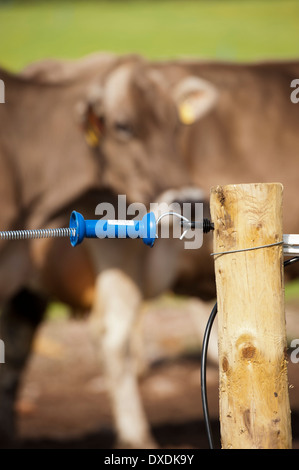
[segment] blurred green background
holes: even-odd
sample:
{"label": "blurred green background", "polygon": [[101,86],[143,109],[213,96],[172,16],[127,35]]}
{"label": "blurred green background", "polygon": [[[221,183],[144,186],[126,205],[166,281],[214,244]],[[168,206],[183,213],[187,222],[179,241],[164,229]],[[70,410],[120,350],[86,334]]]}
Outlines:
{"label": "blurred green background", "polygon": [[251,60],[268,58],[290,58],[299,56],[299,0],[204,0],[200,1],[180,0],[91,1],[22,1],[0,0],[0,64],[13,70],[18,70],[31,61],[47,57],[74,58],[98,50],[112,51],[117,53],[138,52],[150,58],[161,58],[183,56],[192,56],[230,60]]}

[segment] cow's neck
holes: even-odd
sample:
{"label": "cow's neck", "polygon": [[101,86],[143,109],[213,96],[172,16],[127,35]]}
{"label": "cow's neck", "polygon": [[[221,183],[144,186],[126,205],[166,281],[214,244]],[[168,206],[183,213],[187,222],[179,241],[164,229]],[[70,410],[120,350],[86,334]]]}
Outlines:
{"label": "cow's neck", "polygon": [[98,166],[91,149],[87,146],[75,116],[75,107],[80,91],[76,85],[67,89],[58,85],[43,85],[8,74],[3,74],[6,85],[6,103],[1,107],[0,122],[0,142],[10,159],[10,163],[14,168],[23,212],[30,214],[30,218],[27,223],[31,227],[44,225],[51,216],[61,210],[89,190],[98,187],[100,178]]}

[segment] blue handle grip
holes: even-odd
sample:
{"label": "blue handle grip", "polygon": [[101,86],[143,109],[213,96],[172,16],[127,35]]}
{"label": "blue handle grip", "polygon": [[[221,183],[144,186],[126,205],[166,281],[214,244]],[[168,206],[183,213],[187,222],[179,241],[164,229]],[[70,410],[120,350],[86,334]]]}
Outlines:
{"label": "blue handle grip", "polygon": [[141,238],[146,245],[152,247],[154,244],[156,237],[156,219],[153,212],[146,213],[142,220],[85,220],[84,218],[79,212],[73,211],[71,215],[69,227],[75,229],[75,233],[70,235],[70,239],[72,246],[76,246],[82,242],[84,238]]}

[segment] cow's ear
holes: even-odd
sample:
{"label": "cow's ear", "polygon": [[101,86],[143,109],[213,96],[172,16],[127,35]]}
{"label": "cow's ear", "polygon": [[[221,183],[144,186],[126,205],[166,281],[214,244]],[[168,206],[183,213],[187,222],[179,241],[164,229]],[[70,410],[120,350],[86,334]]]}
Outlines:
{"label": "cow's ear", "polygon": [[102,138],[104,134],[105,125],[105,121],[103,113],[102,97],[102,93],[99,87],[98,89],[92,91],[87,98],[86,101],[80,103],[78,107],[78,111],[80,116],[80,124],[86,140],[88,144],[92,147],[96,147],[99,145]]}
{"label": "cow's ear", "polygon": [[194,76],[189,76],[176,85],[174,89],[174,98],[178,107],[178,111],[181,122],[188,125],[192,124],[210,111],[216,104],[218,97],[218,93],[216,88],[212,84],[207,81]]}

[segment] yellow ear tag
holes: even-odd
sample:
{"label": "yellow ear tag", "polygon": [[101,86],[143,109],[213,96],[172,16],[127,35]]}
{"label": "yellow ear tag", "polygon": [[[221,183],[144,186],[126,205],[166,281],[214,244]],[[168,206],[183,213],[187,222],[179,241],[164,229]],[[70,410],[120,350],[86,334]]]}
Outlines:
{"label": "yellow ear tag", "polygon": [[194,111],[192,106],[186,101],[185,101],[179,105],[179,115],[180,119],[183,124],[189,125],[195,122],[196,119]]}
{"label": "yellow ear tag", "polygon": [[97,147],[99,143],[99,138],[92,129],[87,129],[85,135],[86,140],[89,146],[90,145],[92,147]]}

